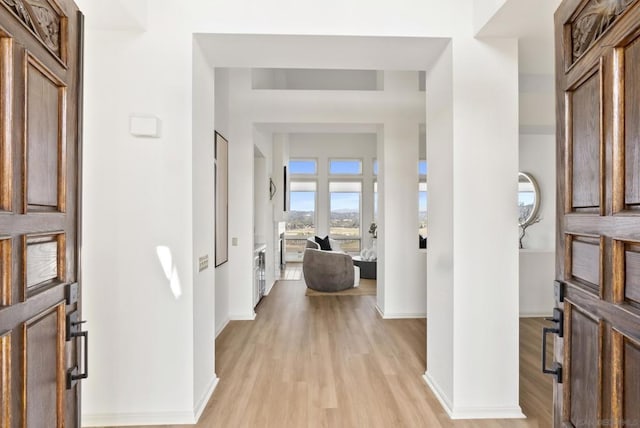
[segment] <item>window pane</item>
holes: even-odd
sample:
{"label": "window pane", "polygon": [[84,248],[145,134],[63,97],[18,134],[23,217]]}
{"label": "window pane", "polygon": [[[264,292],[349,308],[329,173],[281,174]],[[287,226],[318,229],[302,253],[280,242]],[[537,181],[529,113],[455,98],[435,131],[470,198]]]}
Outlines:
{"label": "window pane", "polygon": [[313,175],[317,173],[317,166],[315,160],[302,160],[289,160],[289,170],[291,174],[309,174]]}
{"label": "window pane", "polygon": [[330,192],[330,236],[335,239],[341,240],[341,248],[346,252],[360,252],[360,238],[361,234],[360,227],[360,204],[361,192]]}
{"label": "window pane", "polygon": [[428,236],[427,235],[427,183],[421,181],[419,184],[418,198],[419,208],[419,234],[424,237]]}
{"label": "window pane", "polygon": [[290,210],[286,226],[285,238],[286,251],[289,260],[295,260],[300,259],[305,248],[307,237],[311,237],[315,235],[315,200],[316,192],[302,189],[315,189],[316,182],[291,182],[290,205]]}
{"label": "window pane", "polygon": [[418,163],[418,169],[419,175],[421,175],[423,176],[427,174],[427,164],[426,160],[420,160]]}
{"label": "window pane", "polygon": [[377,159],[374,159],[373,162],[373,173],[376,177],[378,174],[378,163]]}
{"label": "window pane", "polygon": [[330,174],[358,175],[362,174],[362,162],[359,160],[331,160],[329,170]]}
{"label": "window pane", "polygon": [[374,198],[373,217],[373,221],[377,223],[378,213],[378,185],[377,181],[375,181],[373,187],[374,191],[373,200]]}

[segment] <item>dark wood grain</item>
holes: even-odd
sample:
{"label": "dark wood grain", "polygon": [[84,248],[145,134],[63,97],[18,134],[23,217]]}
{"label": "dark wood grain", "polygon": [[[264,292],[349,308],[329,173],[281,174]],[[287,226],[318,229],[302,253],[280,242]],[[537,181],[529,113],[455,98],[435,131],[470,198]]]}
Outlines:
{"label": "dark wood grain", "polygon": [[11,384],[10,380],[11,376],[11,336],[9,332],[0,337],[0,409],[0,426],[5,427],[11,427]]}
{"label": "dark wood grain", "polygon": [[600,76],[597,72],[572,92],[572,127],[572,208],[586,208],[599,207],[600,203],[600,146],[601,142],[600,133]]}
{"label": "dark wood grain", "polygon": [[12,250],[11,239],[7,238],[4,239],[0,238],[0,306],[6,306],[11,304],[11,292],[12,270],[11,272],[12,264]]}
{"label": "dark wood grain", "polygon": [[[8,2],[0,1],[0,154],[0,211],[11,211],[0,215],[0,238],[7,238],[12,244],[10,270],[10,303],[0,308],[0,333],[7,332],[12,343],[8,357],[10,369],[9,396],[9,415],[12,427],[79,427],[79,385],[65,392],[64,374],[77,360],[78,347],[74,341],[64,342],[65,312],[81,309],[80,302],[64,305],[66,284],[78,281],[79,179],[79,133],[78,98],[80,91],[80,39],[78,10],[72,0],[47,0],[41,5],[50,6],[59,17],[59,50],[54,40],[49,39],[51,28],[31,27],[16,16]],[[8,34],[12,41],[5,40]]]}
{"label": "dark wood grain", "polygon": [[591,284],[596,287],[600,287],[600,249],[598,240],[589,242],[575,239],[572,242],[572,268],[571,272],[573,277],[576,277]]}
{"label": "dark wood grain", "polygon": [[25,357],[22,377],[26,379],[25,392],[27,398],[26,419],[27,425],[48,428],[57,428],[62,427],[62,415],[60,411],[62,399],[59,387],[64,381],[63,369],[60,363],[64,361],[64,336],[60,328],[60,317],[64,316],[64,306],[59,306],[38,315],[34,320],[27,323],[24,328],[25,344],[24,352]]}
{"label": "dark wood grain", "polygon": [[623,370],[623,397],[624,395],[622,414],[622,418],[626,423],[627,426],[640,426],[640,400],[640,345],[636,342],[625,338],[624,342],[623,359],[624,363]]}
{"label": "dark wood grain", "polygon": [[628,249],[625,253],[625,264],[624,287],[624,298],[640,303],[640,252]]}
{"label": "dark wood grain", "polygon": [[12,171],[12,147],[11,143],[12,123],[11,117],[12,103],[12,94],[10,86],[11,80],[11,69],[13,50],[13,40],[0,30],[0,211],[11,211],[12,207],[12,186],[13,182]]}
{"label": "dark wood grain", "polygon": [[[554,357],[563,364],[564,384],[554,383],[554,427],[593,426],[633,426],[634,420],[625,425],[626,409],[632,402],[637,409],[638,393],[631,389],[632,398],[626,397],[628,382],[638,379],[636,351],[625,344],[640,341],[640,303],[635,301],[639,270],[640,206],[636,209],[636,199],[640,192],[635,190],[640,178],[640,161],[637,154],[640,93],[638,89],[640,60],[637,41],[640,36],[640,1],[628,2],[626,10],[618,15],[616,20],[574,55],[572,49],[572,24],[586,16],[587,0],[563,0],[555,15],[556,54],[557,156],[557,238],[556,277],[566,281],[565,315],[565,338],[556,338]],[[599,293],[588,285],[598,278]],[[600,240],[597,257],[592,237]],[[600,2],[603,7],[617,2]]]}
{"label": "dark wood grain", "polygon": [[58,263],[59,256],[57,235],[43,237],[27,238],[25,267],[26,265],[26,287],[29,288],[41,284],[50,280],[59,278]]}
{"label": "dark wood grain", "polygon": [[29,56],[27,67],[27,116],[26,164],[27,176],[26,186],[27,192],[27,205],[31,211],[47,207],[58,209],[61,201],[58,193],[62,186],[65,171],[60,162],[64,159],[65,115],[62,110],[65,106],[65,86],[41,64]]}
{"label": "dark wood grain", "polygon": [[624,49],[624,102],[625,120],[624,124],[625,138],[625,203],[628,205],[640,205],[640,103],[637,101],[640,100],[640,37]]}
{"label": "dark wood grain", "polygon": [[570,421],[576,426],[597,426],[596,421],[601,419],[599,413],[601,398],[601,392],[598,387],[600,383],[600,360],[601,356],[600,347],[601,338],[599,325],[593,318],[586,315],[580,310],[573,308],[572,313],[570,344],[571,367],[569,387],[571,388]]}

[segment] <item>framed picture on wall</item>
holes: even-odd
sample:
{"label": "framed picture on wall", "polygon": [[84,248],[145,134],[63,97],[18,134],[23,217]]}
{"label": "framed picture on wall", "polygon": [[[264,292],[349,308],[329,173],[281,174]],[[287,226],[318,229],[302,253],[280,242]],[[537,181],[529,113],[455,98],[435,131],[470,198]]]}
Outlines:
{"label": "framed picture on wall", "polygon": [[288,182],[287,171],[287,166],[284,166],[283,183],[283,211],[286,212],[288,211],[289,203],[288,196],[289,198],[289,192],[287,191],[288,185],[287,187]]}
{"label": "framed picture on wall", "polygon": [[215,209],[215,268],[228,261],[228,141],[219,133],[215,131]]}

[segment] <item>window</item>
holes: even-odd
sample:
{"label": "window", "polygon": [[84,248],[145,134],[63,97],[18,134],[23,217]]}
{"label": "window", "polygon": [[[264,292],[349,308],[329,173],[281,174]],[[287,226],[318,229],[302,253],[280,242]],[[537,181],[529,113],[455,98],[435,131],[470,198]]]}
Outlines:
{"label": "window", "polygon": [[331,159],[329,167],[329,173],[333,175],[362,175],[362,161],[357,159]]}
{"label": "window", "polygon": [[427,164],[426,160],[420,160],[418,163],[418,172],[421,177],[424,176],[426,176],[427,172]]}
{"label": "window", "polygon": [[304,251],[306,238],[315,236],[316,224],[315,225],[316,210],[316,181],[292,181],[290,184],[290,209],[286,226],[285,239],[287,259],[291,260],[295,260],[299,259]]}
{"label": "window", "polygon": [[427,235],[427,185],[426,181],[419,183],[418,191],[419,223],[419,234],[424,237],[428,236]]}
{"label": "window", "polygon": [[373,221],[377,223],[378,217],[378,182],[374,180],[373,187],[373,216]]}
{"label": "window", "polygon": [[330,213],[330,219],[329,230],[331,238],[342,241],[340,243],[342,249],[346,252],[355,253],[359,253],[361,246],[360,210],[361,206],[361,194],[362,182],[343,182],[331,181],[329,185]]}
{"label": "window", "polygon": [[316,160],[310,159],[293,159],[289,161],[289,173],[292,175],[313,175],[317,174],[317,164]]}
{"label": "window", "polygon": [[373,169],[373,175],[376,176],[378,175],[378,161],[379,160],[375,159],[373,161],[373,166],[372,171]]}
{"label": "window", "polygon": [[418,160],[418,167],[419,178],[418,189],[418,206],[419,234],[423,237],[427,237],[427,164],[426,160]]}

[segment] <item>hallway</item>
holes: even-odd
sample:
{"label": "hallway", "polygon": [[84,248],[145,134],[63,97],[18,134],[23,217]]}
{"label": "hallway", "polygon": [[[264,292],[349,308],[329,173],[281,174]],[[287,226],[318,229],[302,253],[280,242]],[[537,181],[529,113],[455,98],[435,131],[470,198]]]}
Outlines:
{"label": "hallway", "polygon": [[451,421],[421,378],[425,370],[426,348],[425,344],[426,326],[424,319],[382,320],[375,309],[374,296],[306,297],[304,283],[297,281],[280,281],[260,304],[256,321],[232,321],[218,338],[216,345],[217,372],[220,382],[197,427],[434,427],[488,427],[549,427],[551,419],[551,380],[540,373],[539,363],[541,319],[521,319],[521,403],[523,411],[530,418],[522,420]]}

